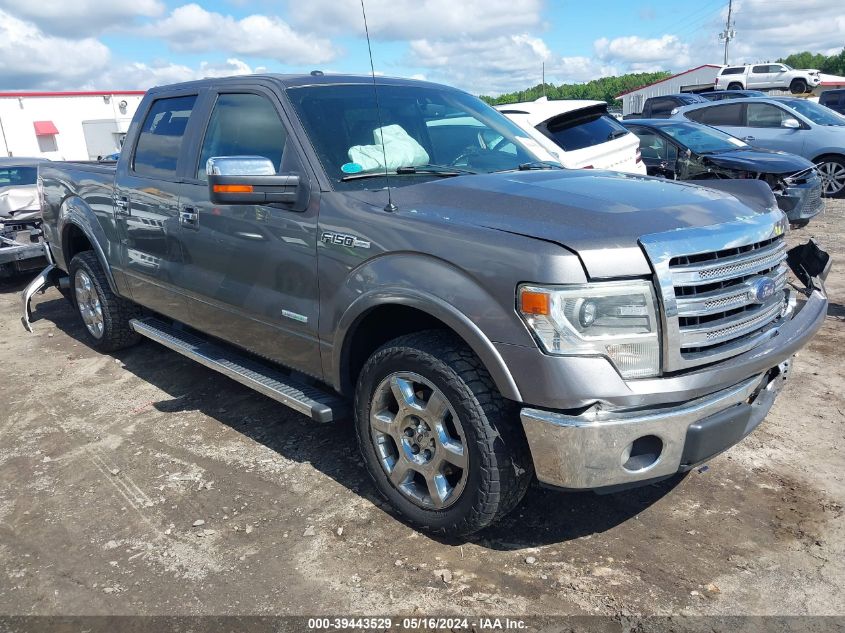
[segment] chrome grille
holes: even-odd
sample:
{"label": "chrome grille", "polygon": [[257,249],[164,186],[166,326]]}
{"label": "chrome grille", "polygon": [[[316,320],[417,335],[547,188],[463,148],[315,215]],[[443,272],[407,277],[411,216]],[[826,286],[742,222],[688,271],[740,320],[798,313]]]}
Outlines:
{"label": "chrome grille", "polygon": [[[682,355],[697,355],[734,342],[743,337],[752,337],[778,317],[783,306],[786,281],[786,243],[782,236],[760,242],[720,251],[692,256],[676,256],[669,261],[669,272],[676,300],[679,334],[679,345]],[[774,281],[774,293],[763,302],[758,299],[751,282],[764,277]]]}
{"label": "chrome grille", "polygon": [[720,360],[745,352],[775,334],[786,302],[787,288],[787,247],[784,237],[788,221],[778,210],[752,216],[725,225],[686,229],[673,232],[643,236],[640,240],[654,267],[663,309],[663,369],[670,372]]}

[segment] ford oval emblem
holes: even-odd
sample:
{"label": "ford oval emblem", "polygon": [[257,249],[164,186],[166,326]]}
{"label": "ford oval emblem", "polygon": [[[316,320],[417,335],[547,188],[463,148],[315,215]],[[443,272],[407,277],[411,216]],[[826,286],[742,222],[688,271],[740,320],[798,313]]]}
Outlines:
{"label": "ford oval emblem", "polygon": [[776,288],[775,281],[768,277],[760,277],[748,281],[750,288],[750,298],[757,303],[763,303],[768,299],[774,295]]}

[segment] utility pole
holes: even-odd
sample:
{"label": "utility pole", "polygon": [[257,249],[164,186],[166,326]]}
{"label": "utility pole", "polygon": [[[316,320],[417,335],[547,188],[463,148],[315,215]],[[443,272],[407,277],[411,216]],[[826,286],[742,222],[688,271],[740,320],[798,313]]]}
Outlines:
{"label": "utility pole", "polygon": [[724,64],[727,65],[729,57],[729,42],[737,36],[731,21],[732,13],[732,0],[729,0],[727,19],[725,29],[723,32],[719,33],[719,37],[720,41],[724,41],[725,48],[724,49]]}

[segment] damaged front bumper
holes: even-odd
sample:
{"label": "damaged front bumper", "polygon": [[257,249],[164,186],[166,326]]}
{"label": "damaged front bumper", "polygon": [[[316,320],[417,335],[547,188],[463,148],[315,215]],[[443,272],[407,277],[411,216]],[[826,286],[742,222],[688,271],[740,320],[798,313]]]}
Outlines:
{"label": "damaged front bumper", "polygon": [[822,196],[822,183],[820,177],[814,174],[798,184],[787,185],[780,191],[774,193],[778,206],[787,216],[790,222],[796,224],[803,224],[820,213],[824,207],[824,202]]}
{"label": "damaged front bumper", "polygon": [[754,430],[766,416],[789,373],[792,355],[809,341],[825,320],[828,302],[822,285],[830,267],[829,256],[811,241],[789,251],[789,264],[795,274],[806,286],[806,301],[780,329],[777,335],[758,347],[723,363],[723,366],[753,364],[753,359],[766,358],[769,364],[729,387],[701,396],[690,395],[686,400],[680,391],[675,404],[611,408],[594,406],[582,411],[570,412],[523,408],[521,418],[539,482],[550,486],[568,489],[610,490],[644,483],[687,470],[734,445]]}

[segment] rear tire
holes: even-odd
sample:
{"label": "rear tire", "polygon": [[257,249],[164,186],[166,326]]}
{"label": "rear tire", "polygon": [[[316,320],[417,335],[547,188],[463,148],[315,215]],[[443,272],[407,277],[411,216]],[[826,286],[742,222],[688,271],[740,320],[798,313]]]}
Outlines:
{"label": "rear tire", "polygon": [[789,87],[791,94],[803,94],[807,92],[808,85],[806,81],[802,79],[794,79],[791,83]]}
{"label": "rear tire", "polygon": [[737,82],[733,82],[729,84],[727,89],[730,90],[740,90],[744,89],[743,85]]}
{"label": "rear tire", "polygon": [[137,343],[141,337],[128,325],[131,319],[140,316],[140,307],[132,302],[121,298],[113,293],[103,270],[93,251],[85,251],[74,256],[69,265],[70,283],[70,292],[73,304],[81,318],[85,327],[86,338],[91,346],[101,352],[110,352],[129,347]]}
{"label": "rear tire", "polygon": [[455,335],[440,331],[424,331],[395,339],[377,350],[365,364],[357,381],[355,400],[356,430],[361,453],[378,490],[405,518],[422,529],[451,536],[464,536],[482,529],[509,512],[520,502],[533,478],[533,465],[519,419],[517,406],[500,395],[489,374],[475,354]]}

